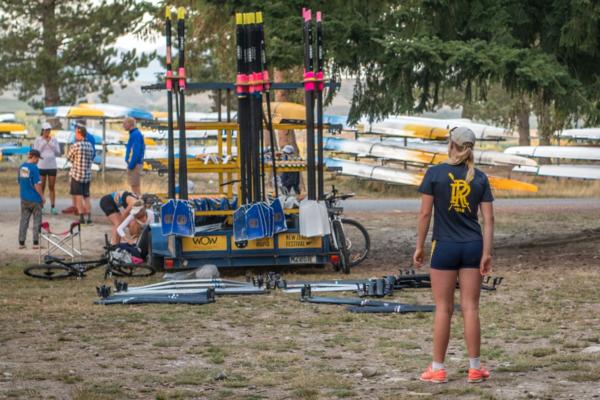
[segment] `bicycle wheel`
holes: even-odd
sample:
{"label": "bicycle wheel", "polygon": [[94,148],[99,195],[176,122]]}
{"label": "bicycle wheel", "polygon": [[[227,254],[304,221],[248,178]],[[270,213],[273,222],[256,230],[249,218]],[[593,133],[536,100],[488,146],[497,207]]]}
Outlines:
{"label": "bicycle wheel", "polygon": [[364,226],[357,221],[350,219],[342,218],[343,229],[349,254],[350,266],[353,267],[358,265],[367,258],[370,250],[370,236]]}
{"label": "bicycle wheel", "polygon": [[50,280],[63,279],[75,275],[74,271],[66,266],[53,264],[36,264],[28,267],[24,269],[24,273],[29,276],[34,278]]}
{"label": "bicycle wheel", "polygon": [[332,227],[333,231],[336,241],[336,246],[339,251],[340,263],[340,268],[343,273],[348,274],[350,273],[350,255],[348,249],[346,245],[346,240],[343,229],[341,220],[337,220],[332,221]]}
{"label": "bicycle wheel", "polygon": [[156,270],[151,266],[147,264],[124,264],[122,265],[116,265],[111,268],[112,274],[116,276],[129,277],[146,277],[155,274]]}

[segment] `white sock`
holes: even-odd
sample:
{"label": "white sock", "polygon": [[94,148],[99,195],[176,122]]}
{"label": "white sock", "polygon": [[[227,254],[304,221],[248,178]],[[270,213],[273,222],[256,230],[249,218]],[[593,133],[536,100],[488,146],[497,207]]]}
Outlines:
{"label": "white sock", "polygon": [[479,357],[475,358],[469,358],[469,367],[472,369],[480,369],[481,366]]}
{"label": "white sock", "polygon": [[439,363],[434,361],[432,363],[432,370],[435,371],[440,370],[445,368],[443,363]]}

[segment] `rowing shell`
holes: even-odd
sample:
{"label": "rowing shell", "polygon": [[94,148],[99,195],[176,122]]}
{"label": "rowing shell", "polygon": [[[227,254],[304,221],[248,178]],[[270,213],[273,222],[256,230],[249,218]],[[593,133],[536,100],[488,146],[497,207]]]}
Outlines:
{"label": "rowing shell", "polygon": [[465,119],[451,119],[447,120],[441,119],[401,116],[394,116],[378,122],[370,122],[364,119],[362,121],[362,130],[367,133],[374,133],[382,135],[415,138],[419,138],[429,140],[446,140],[451,129],[461,126],[471,129],[478,140],[500,140],[513,137],[505,130],[501,128],[491,126],[472,122]]}
{"label": "rowing shell", "polygon": [[[423,172],[414,172],[395,169],[393,168],[369,165],[339,159],[325,158],[324,162],[328,167],[341,168],[342,175],[347,175],[393,183],[415,186],[419,186],[424,176]],[[538,189],[536,185],[531,184],[524,182],[506,178],[488,176],[492,188],[498,190],[505,190],[531,192],[537,192]]]}
{"label": "rowing shell", "polygon": [[600,128],[583,128],[581,129],[566,129],[556,135],[561,138],[580,140],[600,140]]}
{"label": "rowing shell", "polygon": [[[438,164],[447,160],[448,147],[445,145],[439,145],[411,144],[407,146],[400,146],[398,142],[394,139],[382,141],[355,141],[346,139],[334,138],[329,137],[324,139],[324,147],[326,150],[344,153],[355,154],[359,156],[369,156],[393,160],[425,164]],[[537,161],[519,156],[492,151],[484,150],[474,150],[475,163],[486,165],[518,165],[537,166]]]}
{"label": "rowing shell", "polygon": [[600,147],[570,146],[517,146],[508,148],[505,151],[506,154],[543,158],[556,158],[582,160],[592,160],[596,161],[600,160]]}
{"label": "rowing shell", "polygon": [[600,180],[600,166],[584,165],[543,165],[538,167],[515,167],[512,171],[526,173],[532,173],[541,176],[558,177],[578,179]]}

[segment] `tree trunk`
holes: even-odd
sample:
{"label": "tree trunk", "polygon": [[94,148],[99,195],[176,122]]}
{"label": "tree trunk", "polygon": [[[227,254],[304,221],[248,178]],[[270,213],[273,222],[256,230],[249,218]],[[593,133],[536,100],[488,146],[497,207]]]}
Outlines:
{"label": "tree trunk", "polygon": [[525,96],[519,102],[517,113],[517,120],[519,136],[519,145],[523,146],[527,146],[531,145],[530,132],[530,125],[529,121],[530,115],[530,105]]}
{"label": "tree trunk", "polygon": [[547,102],[540,101],[538,116],[538,130],[539,144],[543,146],[550,145],[550,139],[553,133],[552,128],[551,118],[550,111],[550,106]]}
{"label": "tree trunk", "polygon": [[472,119],[474,114],[472,104],[469,102],[465,102],[462,107],[461,116],[461,118],[466,119]]}
{"label": "tree trunk", "polygon": [[40,62],[40,66],[44,73],[43,85],[44,89],[44,106],[58,105],[60,102],[60,95],[59,91],[60,85],[59,78],[59,71],[57,63],[58,51],[59,44],[57,38],[57,25],[55,12],[56,10],[56,0],[44,0],[41,11],[42,27],[43,32],[42,35],[43,45],[42,56]]}

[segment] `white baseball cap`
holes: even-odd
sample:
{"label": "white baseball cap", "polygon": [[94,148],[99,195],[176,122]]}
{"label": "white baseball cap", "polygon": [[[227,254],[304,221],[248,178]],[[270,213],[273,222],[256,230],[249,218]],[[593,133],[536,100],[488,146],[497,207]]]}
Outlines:
{"label": "white baseball cap", "polygon": [[51,130],[52,128],[52,126],[47,122],[43,122],[45,123],[42,123],[41,129],[44,130]]}
{"label": "white baseball cap", "polygon": [[452,141],[460,146],[463,146],[468,143],[474,145],[476,141],[475,134],[469,128],[463,127],[457,127],[450,130],[450,137],[451,141]]}
{"label": "white baseball cap", "polygon": [[133,205],[131,209],[130,214],[135,216],[136,215],[142,211],[145,207],[144,208],[144,204],[141,200],[137,200]]}

